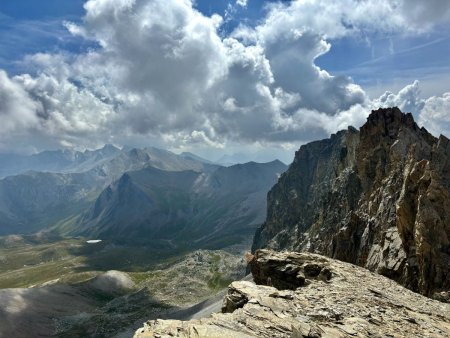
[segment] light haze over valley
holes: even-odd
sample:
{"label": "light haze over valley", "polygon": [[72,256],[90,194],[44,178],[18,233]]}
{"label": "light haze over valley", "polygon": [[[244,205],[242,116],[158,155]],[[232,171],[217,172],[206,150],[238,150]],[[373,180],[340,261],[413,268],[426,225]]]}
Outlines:
{"label": "light haze over valley", "polygon": [[450,336],[450,58],[450,2],[445,0],[213,0],[1,0],[0,5],[0,338],[7,337],[299,337]]}

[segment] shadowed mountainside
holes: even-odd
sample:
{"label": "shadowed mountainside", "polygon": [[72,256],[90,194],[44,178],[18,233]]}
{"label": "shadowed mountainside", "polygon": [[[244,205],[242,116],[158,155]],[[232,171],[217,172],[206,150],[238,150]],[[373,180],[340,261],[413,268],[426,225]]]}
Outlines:
{"label": "shadowed mountainside", "polygon": [[126,242],[144,243],[150,238],[154,246],[158,242],[176,246],[217,248],[241,242],[255,231],[256,227],[264,221],[266,205],[266,193],[286,168],[279,160],[263,164],[253,162],[227,167],[221,167],[210,173],[189,171],[169,172],[151,168],[126,173],[118,180],[104,190],[88,213],[83,217],[74,229],[75,233],[106,239],[114,237]]}
{"label": "shadowed mountainside", "polygon": [[359,131],[353,128],[338,133],[325,140],[313,142],[301,147],[290,167],[268,194],[268,205],[267,220],[255,235],[253,249],[261,248],[286,249],[319,253],[362,266],[392,278],[411,289],[431,296],[440,291],[448,291],[450,286],[450,142],[444,135],[436,138],[415,123],[411,114],[404,114],[397,108],[374,110]]}
{"label": "shadowed mountainside", "polygon": [[67,228],[76,222],[77,218],[84,212],[99,195],[104,188],[128,171],[150,167],[170,171],[192,170],[196,172],[210,172],[215,170],[219,167],[212,164],[204,163],[192,158],[185,158],[167,151],[155,148],[120,150],[110,145],[98,150],[85,152],[61,151],[46,152],[21,158],[17,163],[5,161],[0,163],[3,168],[9,167],[20,172],[24,168],[44,171],[29,171],[13,176],[9,176],[0,180],[0,235],[20,233],[30,233],[51,227],[61,233],[65,233]]}

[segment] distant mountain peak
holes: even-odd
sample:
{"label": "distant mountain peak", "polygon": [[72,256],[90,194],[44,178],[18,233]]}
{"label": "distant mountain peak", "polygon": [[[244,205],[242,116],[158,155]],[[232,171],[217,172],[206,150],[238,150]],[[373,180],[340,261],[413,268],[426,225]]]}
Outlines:
{"label": "distant mountain peak", "polygon": [[108,144],[110,143],[106,144],[100,149],[105,150],[114,150],[116,151],[121,150],[112,144]]}
{"label": "distant mountain peak", "polygon": [[286,164],[280,160],[279,159],[275,159],[275,160],[269,162],[267,162],[271,164],[282,165],[287,166],[287,164]]}
{"label": "distant mountain peak", "polygon": [[185,158],[194,160],[209,164],[213,164],[213,162],[195,154],[190,152],[183,152],[179,154],[179,155]]}

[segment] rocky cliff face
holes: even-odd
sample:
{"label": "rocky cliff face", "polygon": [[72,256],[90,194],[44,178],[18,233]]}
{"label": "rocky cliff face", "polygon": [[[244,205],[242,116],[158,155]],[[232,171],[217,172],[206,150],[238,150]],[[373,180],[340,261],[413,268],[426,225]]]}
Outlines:
{"label": "rocky cliff face", "polygon": [[444,135],[436,138],[415,123],[411,114],[404,114],[397,108],[373,110],[364,126],[358,131],[353,128],[339,132],[328,139],[311,143],[301,147],[290,167],[268,194],[268,205],[267,220],[255,235],[253,250],[260,248],[285,249],[314,252],[362,266],[394,279],[409,288],[429,296],[450,289],[450,142]]}
{"label": "rocky cliff face", "polygon": [[310,253],[278,253],[267,250],[258,250],[250,263],[255,282],[241,281],[232,283],[223,301],[222,312],[203,319],[187,321],[169,320],[151,320],[135,333],[135,338],[154,337],[214,337],[218,338],[247,337],[341,338],[346,337],[444,337],[450,336],[450,305],[429,299],[406,289],[389,279],[353,265]]}

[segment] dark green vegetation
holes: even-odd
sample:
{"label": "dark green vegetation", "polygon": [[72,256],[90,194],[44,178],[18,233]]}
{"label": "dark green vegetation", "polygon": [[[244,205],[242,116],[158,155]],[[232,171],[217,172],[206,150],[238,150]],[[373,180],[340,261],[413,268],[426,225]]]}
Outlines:
{"label": "dark green vegetation", "polygon": [[210,271],[212,274],[211,278],[209,279],[207,284],[209,288],[213,289],[214,290],[220,290],[228,286],[233,280],[224,277],[223,273],[220,271],[219,266],[221,260],[221,256],[215,253],[212,257],[212,263],[210,269]]}
{"label": "dark green vegetation", "polygon": [[137,246],[120,246],[106,241],[90,245],[82,238],[59,238],[46,235],[14,236],[0,237],[0,301],[2,305],[0,309],[0,334],[20,334],[32,337],[29,333],[38,330],[46,335],[107,337],[124,331],[129,335],[147,319],[159,317],[169,317],[181,310],[214,295],[231,281],[243,277],[245,270],[245,265],[240,251],[233,254],[222,251],[196,251],[190,254],[174,250],[163,251],[149,247]]}
{"label": "dark green vegetation", "polygon": [[[74,283],[89,279],[103,272],[111,270],[117,270],[127,272],[134,281],[138,284],[148,278],[153,278],[159,274],[152,270],[164,270],[182,261],[189,251],[176,250],[167,248],[165,250],[149,246],[131,246],[119,245],[106,241],[89,245],[84,238],[66,238],[34,235],[26,236],[11,235],[11,236],[0,237],[0,288],[9,288],[39,286],[49,282]],[[217,254],[214,258],[214,266],[211,270],[212,275],[218,270],[218,266],[221,256]]]}
{"label": "dark green vegetation", "polygon": [[147,249],[117,247],[113,246],[109,247],[103,242],[96,244],[87,244],[84,239],[45,238],[39,239],[34,236],[7,236],[0,239],[0,288],[27,287],[40,285],[53,280],[71,283],[85,280],[91,278],[102,271],[113,270],[120,270],[126,267],[133,268],[133,264],[143,269],[152,265],[157,259],[154,254],[149,253]]}
{"label": "dark green vegetation", "polygon": [[[255,229],[264,221],[267,192],[287,166],[278,161],[262,164],[252,162],[223,168],[191,154],[176,155],[156,148],[120,150],[111,146],[92,152],[48,152],[27,157],[0,156],[0,175],[14,175],[0,179],[0,236],[0,277],[0,335],[31,337],[37,332],[42,335],[110,337],[122,333],[127,337],[147,319],[192,312],[188,307],[214,295],[234,280],[243,277],[245,270],[243,252],[248,248]],[[86,239],[100,239],[100,243],[88,244]]]}

